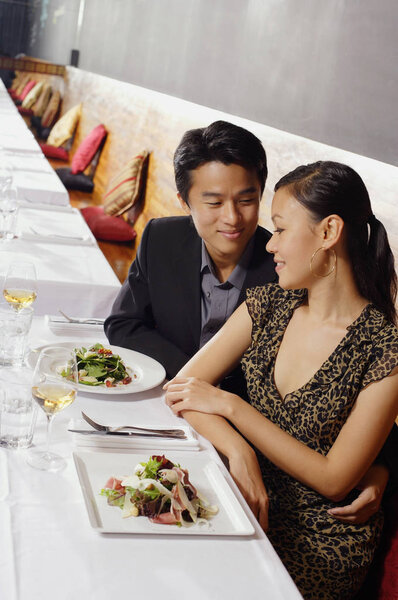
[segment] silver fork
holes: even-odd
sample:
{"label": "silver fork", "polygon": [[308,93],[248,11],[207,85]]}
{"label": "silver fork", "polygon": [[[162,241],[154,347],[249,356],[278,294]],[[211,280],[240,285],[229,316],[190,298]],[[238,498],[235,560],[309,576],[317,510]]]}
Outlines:
{"label": "silver fork", "polygon": [[88,324],[102,324],[104,323],[104,319],[96,318],[92,318],[80,319],[72,318],[68,316],[60,309],[58,309],[58,311],[67,321],[71,323]]}
{"label": "silver fork", "polygon": [[131,426],[127,426],[111,427],[99,424],[94,421],[89,417],[82,411],[81,412],[83,419],[95,429],[99,431],[110,432],[108,433],[116,432],[124,430],[131,430],[145,432],[150,432],[160,436],[164,435],[168,437],[174,437],[180,439],[187,439],[184,430],[178,429],[156,429],[146,428]]}

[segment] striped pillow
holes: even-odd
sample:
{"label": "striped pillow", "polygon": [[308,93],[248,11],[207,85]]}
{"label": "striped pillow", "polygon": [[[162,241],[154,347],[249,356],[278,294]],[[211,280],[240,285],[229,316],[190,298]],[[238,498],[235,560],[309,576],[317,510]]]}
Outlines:
{"label": "striped pillow", "polygon": [[51,127],[54,122],[60,106],[61,100],[61,96],[59,91],[55,91],[52,96],[46,108],[42,117],[41,124],[42,127]]}
{"label": "striped pillow", "polygon": [[120,216],[131,208],[139,198],[143,183],[143,168],[148,156],[148,151],[143,151],[128,162],[115,178],[112,179],[109,185],[108,190],[104,197],[104,213],[110,215]]}
{"label": "striped pillow", "polygon": [[47,106],[50,100],[51,95],[52,91],[50,84],[44,84],[41,94],[32,108],[33,112],[36,117],[42,117]]}

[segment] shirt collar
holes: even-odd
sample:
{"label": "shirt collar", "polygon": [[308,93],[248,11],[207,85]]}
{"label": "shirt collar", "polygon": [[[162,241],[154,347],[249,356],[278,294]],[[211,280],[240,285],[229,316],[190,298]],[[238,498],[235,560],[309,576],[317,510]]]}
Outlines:
{"label": "shirt collar", "polygon": [[[230,275],[227,281],[232,285],[241,291],[243,285],[252,256],[254,245],[254,235],[247,245],[237,264]],[[218,281],[219,285],[226,285],[220,283],[216,275],[213,262],[206,248],[203,238],[201,244],[201,274],[208,272],[212,274],[214,278]]]}

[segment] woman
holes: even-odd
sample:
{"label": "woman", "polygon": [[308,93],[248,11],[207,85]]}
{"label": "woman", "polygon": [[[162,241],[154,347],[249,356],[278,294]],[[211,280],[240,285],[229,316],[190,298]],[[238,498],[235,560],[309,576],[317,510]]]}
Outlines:
{"label": "woman", "polygon": [[[347,166],[331,162],[319,162],[298,168],[277,182],[272,207],[272,219],[276,229],[266,249],[274,255],[279,283],[248,290],[246,302],[238,308],[220,332],[166,386],[166,400],[176,414],[182,414],[234,464],[239,453],[251,454],[246,439],[255,447],[269,498],[269,537],[304,597],[315,600],[351,598],[360,586],[377,545],[382,527],[382,515],[380,510],[366,523],[361,525],[338,522],[333,518],[333,508],[353,497],[351,492],[376,458],[398,414],[398,332],[394,325],[395,319],[396,278],[392,255],[384,227],[373,215],[366,187],[357,173]],[[248,386],[250,404],[213,386],[243,357],[242,364]],[[255,481],[248,462],[247,481]],[[266,527],[266,515],[264,509],[259,521]]]}

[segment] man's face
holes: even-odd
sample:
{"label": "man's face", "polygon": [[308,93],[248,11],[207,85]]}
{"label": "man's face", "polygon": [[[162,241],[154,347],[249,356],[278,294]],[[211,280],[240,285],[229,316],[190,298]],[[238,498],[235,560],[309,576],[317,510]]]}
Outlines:
{"label": "man's face", "polygon": [[202,165],[191,172],[192,184],[189,194],[187,206],[180,198],[184,210],[190,214],[199,235],[204,241],[208,252],[216,267],[235,266],[238,262],[247,244],[255,232],[258,222],[261,188],[256,172],[235,164],[225,165],[219,162],[214,161]]}

